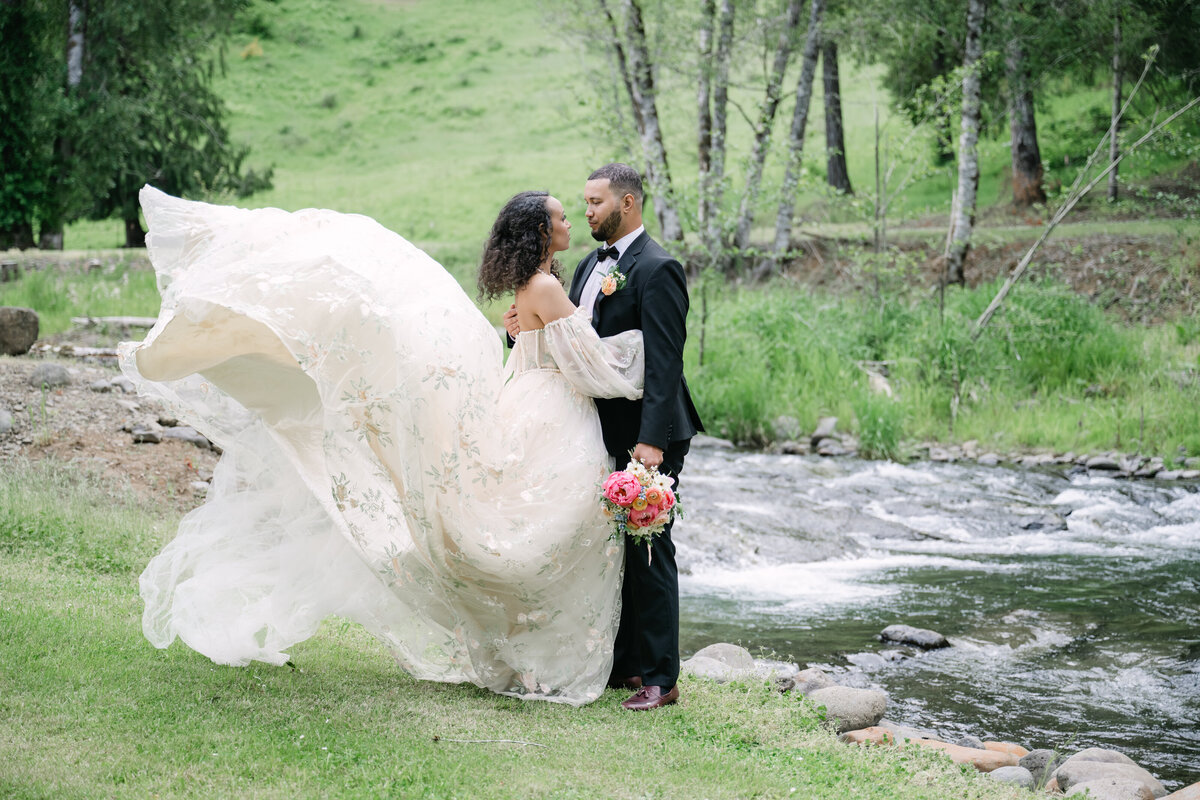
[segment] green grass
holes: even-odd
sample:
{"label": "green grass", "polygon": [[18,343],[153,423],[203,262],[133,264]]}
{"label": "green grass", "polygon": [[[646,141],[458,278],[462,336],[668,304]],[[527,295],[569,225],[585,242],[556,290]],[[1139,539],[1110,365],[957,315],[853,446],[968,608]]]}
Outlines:
{"label": "green grass", "polygon": [[[615,691],[581,709],[501,697],[470,686],[418,682],[406,676],[376,642],[355,625],[330,619],[312,639],[291,649],[293,668],[257,664],[244,668],[218,666],[178,643],[160,652],[141,637],[136,574],[160,544],[173,534],[174,517],[155,514],[75,465],[0,463],[0,714],[6,722],[0,728],[0,794],[7,798],[176,797],[803,798],[1031,798],[927,751],[842,746],[821,725],[821,713],[800,696],[780,696],[762,684],[717,685],[685,677],[680,704],[648,715],[620,711]],[[509,738],[529,745],[453,741]]]}
{"label": "green grass", "polygon": [[[700,411],[712,433],[759,446],[774,439],[773,420],[782,414],[796,417],[804,430],[812,430],[820,416],[833,415],[858,433],[867,454],[894,457],[918,440],[963,441],[977,438],[983,447],[999,449],[1117,450],[1174,456],[1200,453],[1200,330],[1186,322],[1155,328],[1126,327],[1083,298],[1052,282],[1022,284],[978,341],[972,342],[967,332],[997,290],[997,283],[948,293],[944,322],[929,298],[897,289],[882,305],[862,296],[832,296],[780,282],[765,290],[741,290],[710,299],[708,321],[702,325],[695,309],[685,363]],[[863,362],[887,361],[895,400],[871,395]],[[698,348],[702,328],[705,344],[702,367]]]}
{"label": "green grass", "polygon": [[33,308],[39,315],[39,336],[44,337],[71,329],[71,318],[81,316],[157,316],[161,304],[153,271],[147,268],[143,257],[119,252],[100,254],[101,268],[89,271],[72,264],[53,265],[37,269],[24,268],[18,280],[0,284],[0,305]]}
{"label": "green grass", "polygon": [[[535,0],[487,4],[464,0],[377,2],[368,0],[258,0],[237,24],[217,87],[229,105],[232,135],[252,148],[251,165],[275,164],[275,188],[242,202],[294,209],[313,205],[368,214],[433,253],[467,284],[497,209],[509,195],[526,188],[544,188],[558,195],[577,223],[581,221],[580,193],[587,172],[612,158],[640,161],[640,147],[620,132],[630,124],[612,111],[619,89],[603,52],[570,32],[590,26],[570,11]],[[859,194],[873,192],[875,114],[878,109],[886,157],[899,178],[910,163],[925,164],[932,139],[893,111],[879,83],[880,68],[856,66],[843,60],[843,99],[849,171]],[[1109,102],[1102,86],[1063,84],[1051,75],[1045,86],[1059,90],[1038,112],[1048,186],[1067,183],[1107,126],[1100,119]],[[675,186],[685,201],[695,195],[696,173],[694,87],[682,72],[663,70],[660,76],[660,110]],[[823,188],[823,99],[819,90],[813,100],[806,151],[808,170],[801,207],[809,225],[826,220],[861,223],[870,215],[863,206],[828,205]],[[1157,146],[1129,157],[1121,174],[1136,180],[1194,160],[1200,152],[1200,114],[1191,114]],[[922,177],[895,200],[891,223],[932,212],[946,213],[956,176],[952,165],[918,172]],[[981,141],[980,207],[1007,203],[1008,140],[1002,123]],[[736,110],[730,114],[730,204],[735,204],[752,132]],[[100,248],[120,245],[122,225],[115,222],[74,224],[68,231],[68,247]],[[777,119],[774,142],[786,141],[799,65],[793,64]],[[757,74],[748,74],[731,89],[731,98],[747,110],[760,103]],[[777,192],[783,168],[776,152],[768,160],[763,189],[768,200]],[[591,240],[578,226],[574,248],[563,261],[572,267]],[[263,55],[242,58],[243,50],[257,39]],[[771,225],[774,215],[768,201],[763,222]]]}

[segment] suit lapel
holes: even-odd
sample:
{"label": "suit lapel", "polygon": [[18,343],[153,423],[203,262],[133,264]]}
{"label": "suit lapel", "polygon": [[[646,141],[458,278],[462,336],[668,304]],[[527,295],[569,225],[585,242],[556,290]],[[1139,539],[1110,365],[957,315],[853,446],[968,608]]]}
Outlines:
{"label": "suit lapel", "polygon": [[[633,271],[636,267],[638,257],[649,240],[648,232],[644,231],[635,238],[621,255],[617,262],[617,268],[625,275],[627,287]],[[593,325],[597,327],[603,311],[605,297],[602,293],[597,296],[597,303],[592,317]],[[593,257],[592,264],[596,262]]]}

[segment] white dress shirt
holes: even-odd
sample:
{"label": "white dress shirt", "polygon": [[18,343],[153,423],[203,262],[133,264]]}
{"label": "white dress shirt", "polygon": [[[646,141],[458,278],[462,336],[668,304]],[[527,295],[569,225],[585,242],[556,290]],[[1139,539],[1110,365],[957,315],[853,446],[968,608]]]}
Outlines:
{"label": "white dress shirt", "polygon": [[[600,291],[602,277],[614,266],[615,262],[612,258],[605,258],[597,261],[591,273],[587,278],[581,294],[580,307],[586,309],[590,317]],[[617,248],[618,253],[617,260],[624,254],[628,247],[644,230],[644,225],[637,228],[619,239],[610,246]]]}

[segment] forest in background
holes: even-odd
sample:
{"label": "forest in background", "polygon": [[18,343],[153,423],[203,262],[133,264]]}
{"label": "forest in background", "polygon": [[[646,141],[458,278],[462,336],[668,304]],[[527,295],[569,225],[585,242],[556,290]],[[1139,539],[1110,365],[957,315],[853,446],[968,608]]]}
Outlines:
{"label": "forest in background", "polygon": [[[1196,3],[988,3],[973,67],[965,60],[968,3],[747,3],[583,2],[568,4],[334,3],[317,0],[239,2],[181,63],[202,65],[203,85],[224,107],[222,142],[272,184],[187,188],[151,177],[158,186],[190,196],[246,205],[321,206],[369,214],[434,254],[470,289],[476,258],[495,209],[514,191],[532,186],[555,192],[578,221],[580,187],[589,169],[612,158],[649,166],[659,139],[671,171],[668,185],[647,169],[653,199],[673,202],[679,230],[651,222],[694,272],[688,371],[713,432],[752,445],[778,441],[780,416],[811,425],[821,415],[839,415],[874,455],[905,456],[907,442],[985,438],[997,447],[1114,448],[1173,454],[1200,452],[1196,407],[1197,326],[1194,317],[1197,114],[1185,114],[1121,163],[1116,200],[1106,200],[1106,181],[1081,201],[1031,262],[1025,280],[982,335],[970,335],[1004,279],[1042,232],[1094,151],[1093,176],[1104,166],[1116,87],[1128,103],[1117,134],[1121,152],[1190,96],[1194,42],[1176,41]],[[1044,202],[1013,203],[1021,181],[1013,181],[1010,63],[1014,41],[1022,45],[1037,128]],[[977,204],[959,287],[950,278],[952,199],[960,195],[964,89],[978,78]],[[822,68],[836,39],[844,147],[830,149]],[[69,248],[114,247],[122,242],[122,224],[85,218],[64,227]],[[647,76],[652,78],[659,138],[647,135]],[[738,244],[743,198],[756,197],[748,239]],[[830,163],[840,154],[851,193],[830,185]],[[775,234],[783,199],[793,206],[785,248]],[[767,141],[757,190],[749,190],[759,139]],[[567,268],[592,245],[577,229]],[[872,371],[890,381],[891,397],[871,391]],[[779,98],[769,127],[760,125],[774,84]],[[807,86],[805,136],[792,136]],[[153,314],[156,296],[124,297]]]}

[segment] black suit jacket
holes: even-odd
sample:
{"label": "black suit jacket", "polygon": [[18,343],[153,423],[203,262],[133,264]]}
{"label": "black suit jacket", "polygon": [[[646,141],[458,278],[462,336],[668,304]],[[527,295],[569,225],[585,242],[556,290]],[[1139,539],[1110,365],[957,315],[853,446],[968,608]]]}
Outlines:
{"label": "black suit jacket", "polygon": [[[607,450],[621,464],[638,442],[642,442],[666,450],[672,442],[687,440],[704,429],[689,393],[683,373],[683,356],[689,300],[685,275],[681,265],[644,231],[629,246],[618,261],[618,268],[626,277],[626,284],[609,296],[599,295],[592,317],[593,325],[602,338],[638,328],[643,332],[646,365],[644,394],[641,400],[599,398],[595,400]],[[578,305],[584,285],[596,262],[594,250],[577,265],[569,293],[571,300]]]}

